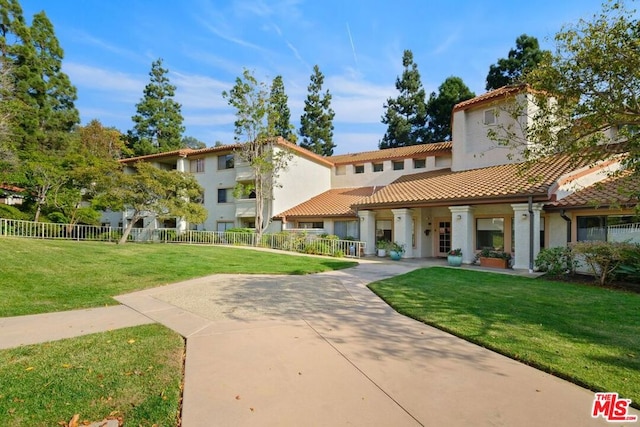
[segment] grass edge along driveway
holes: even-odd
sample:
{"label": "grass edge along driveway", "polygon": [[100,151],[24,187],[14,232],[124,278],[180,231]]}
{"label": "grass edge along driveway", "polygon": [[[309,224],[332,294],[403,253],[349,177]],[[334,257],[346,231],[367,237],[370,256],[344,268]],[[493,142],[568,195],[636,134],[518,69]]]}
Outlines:
{"label": "grass edge along driveway", "polygon": [[[10,426],[39,426],[66,425],[76,413],[80,415],[80,421],[99,421],[110,416],[123,419],[126,425],[178,425],[183,369],[184,341],[180,335],[158,324],[122,329],[0,351],[0,424]],[[112,297],[124,293],[216,273],[306,274],[350,267],[358,264],[348,260],[294,255],[228,247],[156,244],[135,244],[117,245],[98,242],[83,242],[0,238],[0,253],[4,259],[0,266],[0,317],[49,312],[118,304]]]}
{"label": "grass edge along driveway", "polygon": [[308,274],[356,266],[356,262],[347,259],[291,255],[285,252],[280,253],[232,247],[172,244],[130,244],[118,245],[101,242],[85,242],[6,238],[0,238],[0,253],[2,257],[0,270],[0,317],[51,312],[118,304],[112,297],[117,295],[203,276],[220,273],[267,274]]}
{"label": "grass edge along driveway", "polygon": [[369,288],[400,313],[517,360],[595,391],[617,392],[622,396],[633,400],[633,405],[638,409],[640,402],[640,294],[587,285],[561,282],[461,269],[433,267],[417,270],[370,284]]}

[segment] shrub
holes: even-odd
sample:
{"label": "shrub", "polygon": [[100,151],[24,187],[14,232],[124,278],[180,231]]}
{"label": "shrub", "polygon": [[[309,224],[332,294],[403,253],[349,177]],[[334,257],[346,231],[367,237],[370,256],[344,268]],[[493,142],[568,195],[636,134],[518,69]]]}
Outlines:
{"label": "shrub", "polygon": [[614,277],[614,272],[623,262],[625,251],[636,246],[629,243],[617,242],[589,241],[577,242],[572,245],[572,249],[576,255],[581,255],[589,268],[592,274],[598,281],[600,285],[604,285],[610,282]]}
{"label": "shrub", "polygon": [[14,206],[2,204],[0,204],[0,218],[10,219],[17,220],[30,220],[33,218],[28,214],[23,212]]}
{"label": "shrub", "polygon": [[553,247],[555,248],[542,249],[539,253],[535,260],[535,266],[539,271],[546,272],[549,276],[556,277],[566,276],[574,273],[577,267],[577,262],[572,251],[569,247]]}
{"label": "shrub", "polygon": [[627,248],[623,248],[621,252],[622,260],[619,266],[614,270],[614,274],[617,279],[621,279],[636,283],[640,282],[640,245],[636,244]]}
{"label": "shrub", "polygon": [[511,254],[503,251],[496,250],[492,248],[483,248],[480,252],[476,253],[473,264],[477,263],[481,257],[486,258],[495,258],[504,259],[510,262],[511,258]]}

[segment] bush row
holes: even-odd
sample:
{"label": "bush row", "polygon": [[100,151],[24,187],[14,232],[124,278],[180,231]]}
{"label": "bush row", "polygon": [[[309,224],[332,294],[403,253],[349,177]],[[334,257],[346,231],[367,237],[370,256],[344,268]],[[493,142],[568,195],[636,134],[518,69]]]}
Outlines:
{"label": "bush row", "polygon": [[601,286],[616,280],[622,280],[640,284],[640,245],[626,242],[585,241],[571,244],[567,247],[558,247],[541,250],[535,261],[536,268],[540,271],[547,272],[549,276],[558,277],[573,275],[580,265],[585,265]]}

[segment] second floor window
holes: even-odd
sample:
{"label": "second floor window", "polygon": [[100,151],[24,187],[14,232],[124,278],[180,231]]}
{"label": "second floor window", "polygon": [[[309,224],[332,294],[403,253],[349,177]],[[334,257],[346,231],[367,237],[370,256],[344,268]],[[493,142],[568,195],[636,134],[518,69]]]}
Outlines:
{"label": "second floor window", "polygon": [[234,167],[234,158],[233,154],[225,154],[227,155],[222,155],[218,156],[218,170],[233,169]]}
{"label": "second floor window", "polygon": [[233,201],[232,189],[228,188],[220,188],[222,189],[218,189],[218,203],[229,203]]}
{"label": "second floor window", "polygon": [[356,165],[355,164],[354,169],[355,174],[363,174],[364,172],[364,165]]}
{"label": "second floor window", "polygon": [[374,163],[373,166],[373,171],[376,172],[382,172],[383,170],[383,163]]}
{"label": "second floor window", "polygon": [[194,159],[190,161],[190,172],[193,173],[204,173],[205,169],[205,161],[204,157],[199,159]]}

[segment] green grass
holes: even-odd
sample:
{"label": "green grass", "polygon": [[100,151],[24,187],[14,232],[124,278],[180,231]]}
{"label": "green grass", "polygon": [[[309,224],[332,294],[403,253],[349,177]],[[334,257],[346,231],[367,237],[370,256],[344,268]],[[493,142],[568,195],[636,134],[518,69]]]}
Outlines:
{"label": "green grass", "polygon": [[112,297],[124,293],[192,278],[219,273],[307,274],[350,267],[357,264],[347,260],[292,255],[229,247],[165,244],[130,244],[118,245],[105,243],[6,238],[0,238],[0,317],[51,312],[116,304]]}
{"label": "green grass", "polygon": [[127,426],[176,426],[179,414],[180,391],[182,378],[183,341],[180,336],[159,325],[145,325],[43,344],[26,346],[0,352],[0,424],[4,426],[56,426],[63,422],[68,423],[75,414],[80,414],[80,421],[100,421],[110,416],[122,418]]}
{"label": "green grass", "polygon": [[631,293],[585,285],[559,282],[459,269],[435,267],[419,270],[370,284],[370,288],[399,312],[468,340],[596,391],[617,392],[634,401],[634,407],[640,403],[640,294]]}

